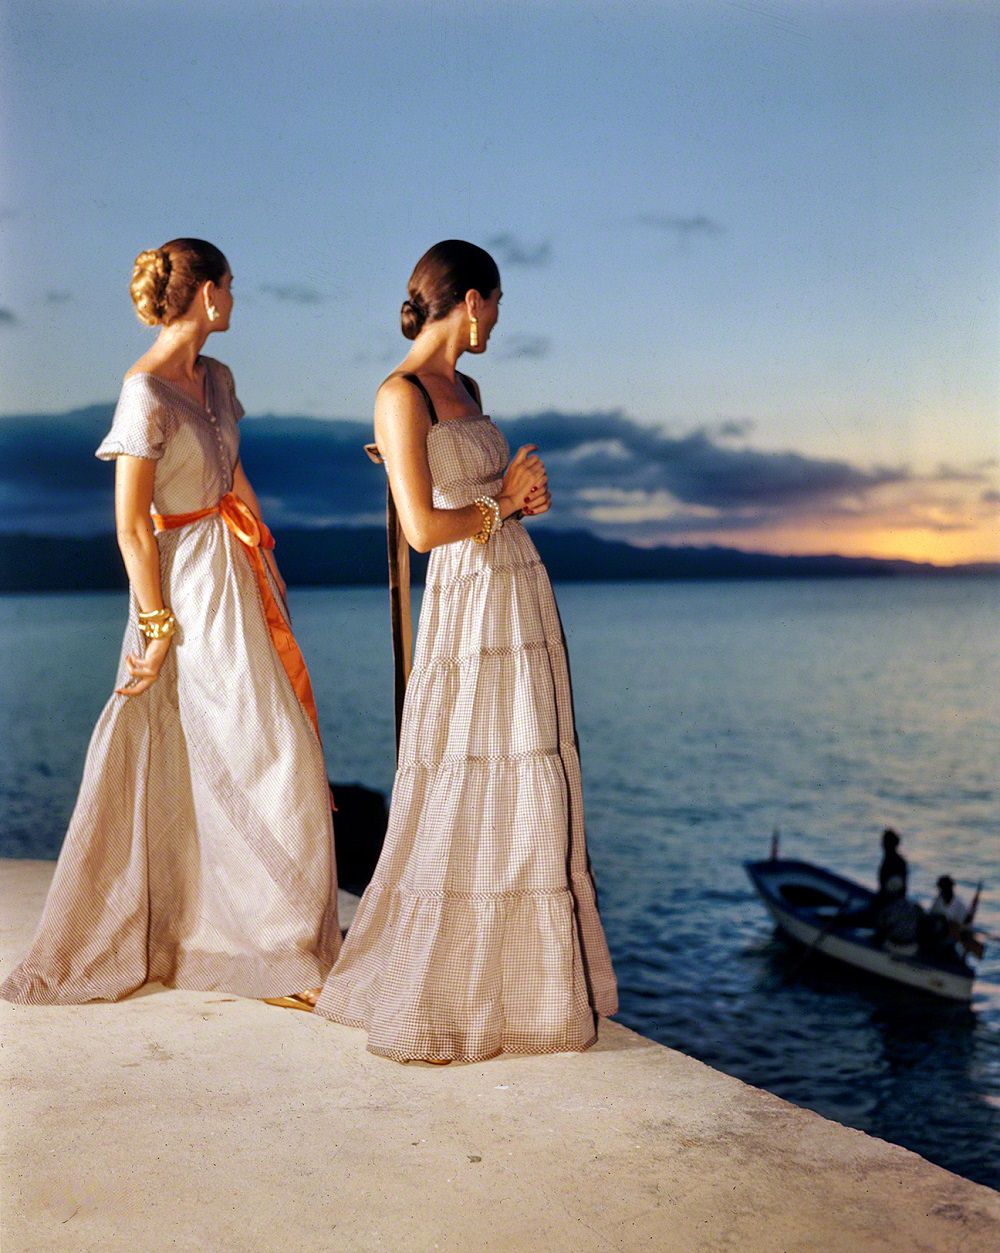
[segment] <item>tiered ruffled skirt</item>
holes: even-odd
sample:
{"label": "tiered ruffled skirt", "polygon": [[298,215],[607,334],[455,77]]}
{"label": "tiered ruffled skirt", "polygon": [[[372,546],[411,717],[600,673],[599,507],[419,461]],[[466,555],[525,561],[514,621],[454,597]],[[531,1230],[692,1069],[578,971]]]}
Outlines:
{"label": "tiered ruffled skirt", "polygon": [[596,1017],[616,1011],[615,981],[596,903],[585,843],[580,772],[564,638],[548,578],[525,528],[513,521],[484,546],[460,542],[434,550],[429,567],[414,661],[406,696],[399,760],[384,852],[316,1009],[330,1019],[367,1029],[369,1050],[396,1059],[422,1058],[485,1059],[501,1052],[538,1053],[585,1049],[596,1039]]}

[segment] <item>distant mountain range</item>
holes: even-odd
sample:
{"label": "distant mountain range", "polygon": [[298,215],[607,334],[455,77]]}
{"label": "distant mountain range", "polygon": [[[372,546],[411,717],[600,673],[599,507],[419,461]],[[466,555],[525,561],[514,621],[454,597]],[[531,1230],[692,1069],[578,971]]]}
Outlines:
{"label": "distant mountain range", "polygon": [[[912,576],[941,577],[1000,576],[1000,562],[947,567],[897,560],[846,557],[837,555],[783,556],[717,547],[674,547],[640,548],[621,542],[603,540],[586,531],[538,527],[532,535],[554,581],[598,581],[885,577]],[[118,589],[127,585],[114,535],[89,538],[30,535],[0,535],[0,592],[31,592]],[[285,528],[278,533],[280,566],[288,584],[297,586],[378,585],[386,581],[386,542],[383,528],[333,526],[324,528]],[[427,558],[413,553],[413,582],[421,582]]]}

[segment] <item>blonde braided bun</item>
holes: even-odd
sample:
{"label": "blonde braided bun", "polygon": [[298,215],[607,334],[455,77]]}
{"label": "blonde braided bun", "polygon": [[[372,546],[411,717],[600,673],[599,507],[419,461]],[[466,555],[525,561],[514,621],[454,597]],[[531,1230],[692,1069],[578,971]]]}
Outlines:
{"label": "blonde braided bun", "polygon": [[135,259],[130,288],[131,295],[139,320],[148,325],[169,325],[188,311],[200,286],[207,281],[219,284],[229,270],[227,259],[219,249],[207,241],[186,237],[169,241],[159,248],[140,252]]}
{"label": "blonde braided bun", "polygon": [[166,307],[166,292],[171,270],[170,258],[163,249],[141,251],[135,259],[130,287],[130,292],[139,319],[148,326],[156,325],[162,322]]}

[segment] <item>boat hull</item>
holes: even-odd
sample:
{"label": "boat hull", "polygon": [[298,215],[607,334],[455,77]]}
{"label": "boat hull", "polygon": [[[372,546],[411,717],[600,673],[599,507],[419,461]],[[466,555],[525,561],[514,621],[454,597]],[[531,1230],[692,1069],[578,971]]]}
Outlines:
{"label": "boat hull", "polygon": [[[809,863],[778,860],[746,863],[746,871],[777,927],[796,942],[863,972],[936,996],[967,1003],[972,997],[974,970],[961,958],[936,960],[887,949],[875,944],[870,934],[848,926],[839,928],[836,923],[841,911],[863,907],[874,899],[873,891]],[[796,903],[795,896],[812,901],[808,904]]]}

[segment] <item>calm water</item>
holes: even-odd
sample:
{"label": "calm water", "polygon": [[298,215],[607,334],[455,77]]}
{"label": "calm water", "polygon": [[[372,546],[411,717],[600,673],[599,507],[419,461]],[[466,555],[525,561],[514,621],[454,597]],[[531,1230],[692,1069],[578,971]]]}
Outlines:
{"label": "calm water", "polygon": [[[570,646],[587,799],[589,837],[608,935],[622,987],[622,1021],[661,1041],[795,1102],[898,1143],[965,1175],[1000,1187],[1000,943],[987,952],[971,1010],[913,998],[877,983],[861,986],[812,957],[798,972],[749,887],[741,862],[766,854],[772,829],[781,828],[784,850],[870,881],[877,865],[879,832],[887,823],[901,830],[916,895],[929,899],[937,874],[947,871],[966,886],[986,880],[978,923],[1000,933],[998,587],[994,582],[889,581],[567,586],[557,589]],[[92,723],[111,686],[125,603],[116,595],[0,598],[3,657],[0,854],[54,857],[62,840]],[[392,725],[386,600],[377,588],[293,592],[296,628],[314,678],[332,777],[391,787]]]}

